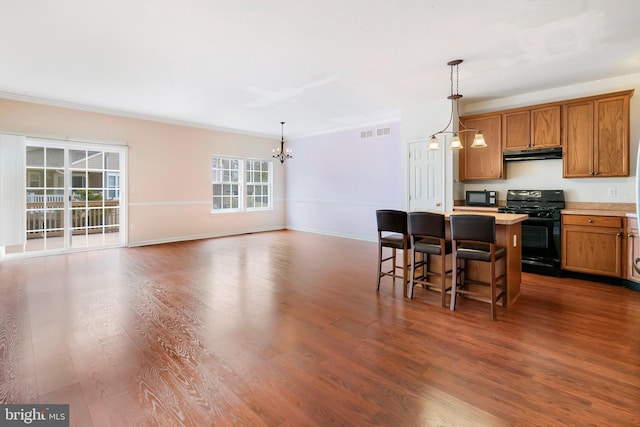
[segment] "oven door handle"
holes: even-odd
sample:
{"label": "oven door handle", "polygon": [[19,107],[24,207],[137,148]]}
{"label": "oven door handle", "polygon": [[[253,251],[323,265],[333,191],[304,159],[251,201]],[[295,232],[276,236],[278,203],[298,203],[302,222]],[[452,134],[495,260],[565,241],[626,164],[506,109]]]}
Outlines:
{"label": "oven door handle", "polygon": [[540,222],[540,223],[544,222],[551,223],[555,222],[559,222],[559,219],[553,218],[552,218],[530,217],[523,221],[524,222]]}

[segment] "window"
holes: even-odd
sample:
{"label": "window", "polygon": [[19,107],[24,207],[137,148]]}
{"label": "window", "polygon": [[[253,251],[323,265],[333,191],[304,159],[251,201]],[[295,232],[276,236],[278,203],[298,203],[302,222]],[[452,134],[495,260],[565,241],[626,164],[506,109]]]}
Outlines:
{"label": "window", "polygon": [[272,185],[272,161],[264,160],[234,158],[214,156],[212,162],[212,208],[214,212],[235,212],[239,211],[271,209],[272,205],[271,189]]}
{"label": "window", "polygon": [[246,185],[247,209],[253,209],[270,208],[270,185],[270,166],[273,162],[261,160],[246,160]]}
{"label": "window", "polygon": [[231,211],[240,209],[240,182],[241,170],[240,172],[241,163],[240,159],[220,158],[213,157],[213,211]]}

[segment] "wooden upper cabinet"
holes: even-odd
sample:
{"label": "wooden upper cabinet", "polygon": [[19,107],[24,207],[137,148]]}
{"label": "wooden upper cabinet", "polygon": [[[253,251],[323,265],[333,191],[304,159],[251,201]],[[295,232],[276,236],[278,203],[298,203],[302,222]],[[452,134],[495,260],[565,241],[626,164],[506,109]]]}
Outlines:
{"label": "wooden upper cabinet", "polygon": [[460,138],[464,148],[459,153],[459,174],[460,180],[485,180],[504,179],[502,153],[502,137],[501,114],[494,114],[478,116],[470,116],[466,118],[460,118],[466,128],[472,128],[481,130],[488,147],[478,148],[472,148],[470,147],[474,137],[474,132],[465,132],[461,133]]}
{"label": "wooden upper cabinet", "polygon": [[629,96],[617,96],[606,98],[594,100],[596,119],[596,126],[594,138],[595,176],[602,177],[629,176],[629,166],[630,162],[629,147],[630,131],[629,127],[630,117]]}
{"label": "wooden upper cabinet", "polygon": [[561,146],[561,109],[560,105],[553,105],[543,107],[512,111],[503,112],[503,151],[539,148],[557,147]]}
{"label": "wooden upper cabinet", "polygon": [[531,148],[531,110],[525,110],[523,111],[511,112],[503,113],[502,121],[503,125],[503,151]]}
{"label": "wooden upper cabinet", "polygon": [[533,148],[540,147],[561,147],[561,105],[555,105],[546,107],[531,109],[531,145]]}
{"label": "wooden upper cabinet", "polygon": [[563,115],[564,119],[563,130],[564,151],[563,166],[563,177],[582,177],[591,176],[594,169],[593,162],[593,140],[594,118],[593,110],[594,106],[592,101],[584,101],[582,102],[570,103],[563,106]]}
{"label": "wooden upper cabinet", "polygon": [[470,148],[473,138],[472,132],[462,133],[460,138],[464,148],[459,153],[459,180],[485,180],[506,179],[502,151],[557,147],[562,147],[563,157],[563,178],[592,177],[625,177],[630,175],[630,98],[635,91],[629,90],[614,93],[480,114],[459,118],[465,127],[482,130],[488,147],[474,149]]}
{"label": "wooden upper cabinet", "polygon": [[563,132],[564,148],[563,177],[567,178],[582,177],[620,177],[629,176],[629,126],[630,120],[629,101],[633,91],[619,93],[590,98],[567,103],[563,105]]}

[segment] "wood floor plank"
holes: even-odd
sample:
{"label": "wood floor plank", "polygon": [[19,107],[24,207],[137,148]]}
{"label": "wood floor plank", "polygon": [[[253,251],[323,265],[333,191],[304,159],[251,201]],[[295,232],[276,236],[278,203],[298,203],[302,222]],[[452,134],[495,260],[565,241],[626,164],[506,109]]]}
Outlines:
{"label": "wood floor plank", "polygon": [[0,262],[0,403],[70,403],[73,426],[170,425],[191,426],[214,425],[279,426],[319,425],[487,426],[640,425],[640,293],[617,286],[574,279],[523,274],[522,295],[510,309],[498,307],[498,321],[491,321],[487,304],[462,299],[454,313],[440,306],[440,294],[415,287],[414,300],[405,299],[401,284],[384,277],[380,291],[375,289],[376,243],[295,231],[281,231],[125,249],[118,249]]}

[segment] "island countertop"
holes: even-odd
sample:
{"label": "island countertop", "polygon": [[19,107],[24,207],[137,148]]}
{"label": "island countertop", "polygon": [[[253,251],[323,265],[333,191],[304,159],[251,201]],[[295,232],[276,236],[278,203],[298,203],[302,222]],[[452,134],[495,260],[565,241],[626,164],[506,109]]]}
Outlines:
{"label": "island countertop", "polygon": [[510,225],[522,222],[528,218],[528,214],[520,214],[502,213],[487,211],[428,211],[430,212],[443,214],[447,219],[452,215],[462,215],[467,214],[495,216],[496,220],[496,225]]}
{"label": "island countertop", "polygon": [[[496,243],[506,248],[505,264],[498,268],[503,268],[506,278],[506,289],[507,293],[506,306],[510,306],[516,301],[520,294],[521,280],[521,249],[520,245],[521,239],[521,223],[529,218],[527,214],[516,214],[502,213],[487,211],[480,212],[472,211],[435,211],[429,210],[429,212],[438,213],[444,215],[448,223],[449,218],[454,215],[472,214],[494,216],[496,219]],[[469,261],[467,276],[471,279],[486,280],[489,274],[488,267],[485,263],[473,261]],[[450,235],[450,230],[448,224],[446,225],[447,239]]]}

